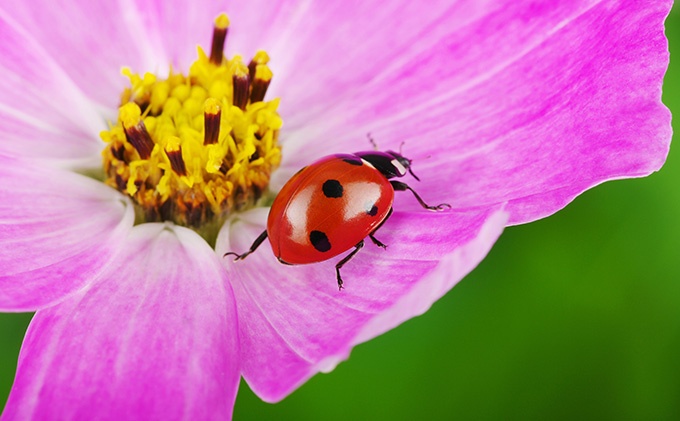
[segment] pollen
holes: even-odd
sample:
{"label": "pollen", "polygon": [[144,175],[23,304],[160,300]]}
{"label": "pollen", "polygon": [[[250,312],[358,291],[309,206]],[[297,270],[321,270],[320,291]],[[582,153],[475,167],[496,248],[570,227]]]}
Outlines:
{"label": "pollen", "polygon": [[224,57],[224,47],[230,23],[227,15],[221,14],[215,19],[210,56],[198,46],[198,57],[186,74],[171,71],[165,79],[150,73],[141,75],[125,67],[122,72],[130,84],[122,93],[118,117],[101,136],[106,145],[102,153],[106,183],[131,197],[137,208],[138,222],[169,221],[192,228],[202,234],[220,225],[231,212],[244,210],[255,205],[267,188],[272,171],[279,165],[281,158],[278,136],[282,121],[277,111],[280,99],[264,100],[272,76],[267,53],[259,50],[246,66],[241,56]]}

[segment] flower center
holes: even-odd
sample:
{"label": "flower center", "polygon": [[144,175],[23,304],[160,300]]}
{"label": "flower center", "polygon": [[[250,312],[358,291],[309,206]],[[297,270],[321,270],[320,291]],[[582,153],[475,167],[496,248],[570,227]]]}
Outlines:
{"label": "flower center", "polygon": [[253,206],[268,185],[271,173],[279,164],[281,155],[277,140],[282,121],[277,112],[279,100],[263,101],[273,74],[267,65],[270,57],[263,51],[259,51],[247,66],[237,54],[229,60],[222,55],[230,21],[224,13],[216,18],[210,57],[199,47],[197,60],[191,65],[188,75],[171,72],[165,80],[147,72],[143,77],[125,68],[122,73],[130,79],[130,85],[122,94],[117,123],[100,135],[107,145],[102,153],[106,183],[132,198],[137,208],[138,222],[169,221],[192,228],[203,235],[210,232],[215,233],[230,212]]}

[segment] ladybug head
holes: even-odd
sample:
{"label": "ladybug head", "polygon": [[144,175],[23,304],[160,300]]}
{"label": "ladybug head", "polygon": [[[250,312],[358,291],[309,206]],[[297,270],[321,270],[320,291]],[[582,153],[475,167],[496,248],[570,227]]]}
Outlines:
{"label": "ladybug head", "polygon": [[391,162],[399,171],[400,175],[399,173],[398,177],[404,176],[407,172],[418,181],[420,180],[413,172],[411,166],[412,160],[405,157],[399,153],[389,150],[385,152],[395,158]]}
{"label": "ladybug head", "polygon": [[412,172],[411,167],[412,161],[399,153],[390,150],[385,152],[375,151],[359,152],[354,154],[371,164],[388,179],[398,177],[402,177],[409,173],[419,182],[419,178]]}

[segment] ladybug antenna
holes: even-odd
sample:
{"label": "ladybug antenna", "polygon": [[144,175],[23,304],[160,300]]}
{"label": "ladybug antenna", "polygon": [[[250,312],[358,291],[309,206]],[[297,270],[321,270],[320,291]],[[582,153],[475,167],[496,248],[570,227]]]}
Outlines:
{"label": "ladybug antenna", "polygon": [[400,145],[399,152],[399,154],[403,156],[402,150],[405,143],[405,141],[402,141]]}
{"label": "ladybug antenna", "polygon": [[377,151],[378,149],[377,143],[376,142],[373,138],[370,132],[368,132],[366,136],[373,147],[373,149]]}

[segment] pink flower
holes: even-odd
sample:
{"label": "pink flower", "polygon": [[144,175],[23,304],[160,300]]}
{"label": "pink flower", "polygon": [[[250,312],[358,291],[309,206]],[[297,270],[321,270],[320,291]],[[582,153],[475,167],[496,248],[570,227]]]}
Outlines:
{"label": "pink flower", "polygon": [[[37,311],[22,346],[15,383],[3,415],[5,419],[158,418],[230,418],[240,375],[263,400],[279,401],[317,372],[331,370],[356,346],[423,312],[479,263],[505,226],[533,221],[556,212],[585,190],[606,180],[647,175],[663,166],[671,137],[670,114],[660,101],[662,80],[669,58],[662,25],[672,1],[523,1],[393,2],[241,2],[237,4],[126,1],[96,3],[75,0],[58,5],[43,1],[0,3],[0,134],[0,310]],[[397,193],[394,213],[379,233],[388,251],[367,245],[343,270],[346,290],[337,291],[333,260],[306,266],[282,266],[265,246],[240,263],[221,257],[228,250],[244,251],[263,229],[268,209],[262,206],[232,215],[220,230],[213,249],[196,231],[169,222],[151,223],[135,217],[130,194],[143,187],[126,184],[118,191],[89,176],[102,167],[100,132],[109,130],[126,84],[121,67],[165,77],[169,66],[185,74],[195,59],[195,45],[209,47],[213,19],[224,10],[232,21],[225,52],[252,57],[258,47],[268,51],[275,76],[266,97],[280,97],[282,161],[269,186],[275,192],[298,169],[324,154],[365,150],[369,131],[383,150],[401,145],[422,181],[416,188],[427,201],[451,203],[452,211],[426,212],[409,195]]]}

